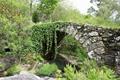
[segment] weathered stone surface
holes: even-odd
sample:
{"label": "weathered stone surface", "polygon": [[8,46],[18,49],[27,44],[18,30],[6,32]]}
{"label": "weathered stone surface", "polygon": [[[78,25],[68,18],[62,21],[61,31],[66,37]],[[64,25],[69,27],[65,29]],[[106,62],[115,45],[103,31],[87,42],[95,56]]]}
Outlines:
{"label": "weathered stone surface", "polygon": [[[79,41],[79,43],[81,43],[83,47],[85,47],[88,53],[88,56],[91,58],[97,59],[95,60],[99,63],[100,62],[101,64],[101,59],[106,63],[104,64],[112,65],[116,65],[113,67],[120,66],[118,63],[120,63],[120,60],[117,58],[120,58],[120,55],[116,54],[116,51],[118,51],[119,53],[120,49],[120,29],[109,29],[105,28],[107,29],[100,27],[95,27],[89,24],[79,25],[74,24],[70,24],[69,26],[68,24],[67,30],[63,30],[70,35],[72,35],[75,39]],[[120,67],[119,69],[117,68],[119,72],[117,73],[120,73]]]}
{"label": "weathered stone surface", "polygon": [[15,57],[11,56],[6,56],[0,59],[0,66],[1,64],[0,70],[0,74],[1,74],[9,68],[15,63]]}
{"label": "weathered stone surface", "polygon": [[[67,35],[72,35],[72,37],[73,37],[77,40],[78,40],[81,45],[82,43],[82,47],[84,47],[85,48],[87,52],[89,57],[93,59],[94,58],[98,63],[102,63],[102,61],[109,65],[114,65],[114,68],[115,66],[117,70],[118,68],[118,73],[120,73],[120,67],[118,67],[120,62],[119,57],[120,59],[120,54],[119,56],[117,52],[120,52],[120,29],[116,29],[104,28],[97,26],[98,27],[88,24],[82,24],[80,25],[75,23],[67,22],[66,24],[62,24],[62,26],[58,27],[57,28],[57,45],[59,46],[62,39]],[[49,55],[46,55],[51,57],[50,53]],[[54,58],[53,56],[52,59]]]}
{"label": "weathered stone surface", "polygon": [[115,56],[111,55],[104,55],[104,60],[105,64],[106,64],[112,67],[113,66],[115,66]]}
{"label": "weathered stone surface", "polygon": [[94,52],[97,54],[104,54],[105,53],[105,49],[102,47],[94,49]]}
{"label": "weathered stone surface", "polygon": [[81,26],[77,26],[76,28],[77,30],[81,29]]}
{"label": "weathered stone surface", "polygon": [[103,34],[102,32],[102,37],[109,37],[113,35],[112,33],[114,32],[109,33],[109,31],[107,29]]}
{"label": "weathered stone surface", "polygon": [[86,39],[83,37],[79,39],[79,41],[82,45],[84,43]]}
{"label": "weathered stone surface", "polygon": [[117,51],[117,56],[115,56],[116,68],[117,75],[118,73],[120,76],[120,51]]}
{"label": "weathered stone surface", "polygon": [[92,43],[89,39],[87,40],[83,43],[83,47],[87,47],[91,45]]}
{"label": "weathered stone surface", "polygon": [[75,39],[78,40],[80,39],[82,35],[79,33],[78,32],[75,36]]}
{"label": "weathered stone surface", "polygon": [[98,36],[98,32],[94,31],[88,34],[91,36]]}
{"label": "weathered stone surface", "polygon": [[75,30],[71,33],[73,37],[76,35],[77,31],[78,30]]}
{"label": "weathered stone surface", "polygon": [[119,42],[115,45],[120,46],[120,42]]}
{"label": "weathered stone surface", "polygon": [[[102,41],[98,41],[100,42],[93,43],[89,46],[87,46],[87,50],[89,51],[102,47],[104,47],[104,45]],[[98,53],[99,53],[99,52],[98,51]]]}
{"label": "weathered stone surface", "polygon": [[94,43],[100,41],[102,41],[102,38],[100,37],[90,37],[90,41]]}
{"label": "weathered stone surface", "polygon": [[45,77],[39,77],[35,75],[28,72],[21,72],[21,73],[13,76],[0,78],[0,80],[57,80],[55,78]]}
{"label": "weathered stone surface", "polygon": [[90,59],[95,58],[95,54],[94,51],[92,51],[88,52],[89,59],[90,58],[92,58]]}
{"label": "weathered stone surface", "polygon": [[70,35],[72,35],[75,31],[76,33],[76,29],[72,26],[68,26],[66,30],[66,32]]}
{"label": "weathered stone surface", "polygon": [[116,41],[120,41],[120,36],[119,36],[115,38]]}

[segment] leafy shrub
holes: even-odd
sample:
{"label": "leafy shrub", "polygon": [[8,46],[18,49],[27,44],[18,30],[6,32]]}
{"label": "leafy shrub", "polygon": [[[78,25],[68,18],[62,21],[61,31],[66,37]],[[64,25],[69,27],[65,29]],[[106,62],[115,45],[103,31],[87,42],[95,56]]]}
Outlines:
{"label": "leafy shrub", "polygon": [[57,80],[63,80],[64,78],[62,76],[62,71],[61,70],[57,70],[55,75],[56,79]]}
{"label": "leafy shrub", "polygon": [[40,21],[39,18],[39,12],[38,11],[34,11],[32,15],[32,20],[35,24],[36,23]]}
{"label": "leafy shrub", "polygon": [[28,64],[32,64],[31,65],[37,62],[43,62],[44,60],[40,54],[38,53],[28,53],[23,57],[22,58],[22,63]]}
{"label": "leafy shrub", "polygon": [[81,67],[81,73],[82,71],[85,75],[86,73],[86,75],[89,80],[116,80],[114,71],[110,69],[105,66],[99,67],[95,61],[94,60],[90,60],[86,59],[83,63]]}
{"label": "leafy shrub", "polygon": [[85,61],[81,67],[81,70],[77,71],[74,69],[76,68],[74,68],[69,65],[68,64],[64,70],[65,72],[65,78],[68,80],[120,80],[117,78],[116,77],[113,70],[109,69],[108,68],[104,66],[102,67],[98,67],[96,63],[94,62],[96,61],[91,60],[93,61],[85,60]]}
{"label": "leafy shrub", "polygon": [[57,50],[57,30],[56,29],[60,27],[63,27],[61,26],[68,23],[64,22],[63,23],[61,22],[51,22],[53,23],[49,23],[37,24],[32,27],[32,36],[31,36],[34,46],[35,51],[39,53],[44,53],[43,56],[46,57],[45,53],[47,53],[47,54],[51,51],[52,58],[54,58],[56,56]]}
{"label": "leafy shrub", "polygon": [[[30,32],[28,28],[26,31],[25,26],[23,29],[23,25],[19,26],[16,24],[14,24],[8,19],[4,16],[0,14],[1,18],[0,16],[0,27],[1,25],[0,30],[0,42],[1,40],[0,45],[0,55],[10,55],[8,54],[16,56],[19,60],[20,57],[21,59],[23,55],[24,55],[31,50],[32,50],[31,47],[32,49],[31,45],[32,47],[32,42],[30,36],[29,37]],[[6,49],[9,49],[9,51],[4,50]]]}
{"label": "leafy shrub", "polygon": [[[28,28],[29,30],[28,26],[30,26],[30,24],[31,24],[29,20],[30,20],[30,17],[28,13],[29,13],[29,6],[28,6],[26,1],[20,0],[19,1],[19,2],[15,0],[9,1],[11,0],[4,1],[6,0],[0,0],[0,54],[4,55],[8,55],[8,54],[16,56],[19,59],[20,58],[28,52],[30,48],[28,47],[31,47],[31,42],[30,38],[28,34],[29,34],[29,32],[27,33]],[[7,48],[10,50],[8,51],[4,50]],[[19,13],[18,11],[19,9]]]}
{"label": "leafy shrub", "polygon": [[87,80],[86,75],[82,74],[84,73],[78,72],[74,69],[76,68],[71,67],[73,66],[67,65],[66,68],[64,68],[65,73],[64,73],[66,80]]}
{"label": "leafy shrub", "polygon": [[[60,0],[51,0],[53,1],[47,0],[41,0],[37,6],[36,12],[35,10],[32,17],[34,23],[35,22],[41,22],[39,21],[44,22],[45,20],[45,22],[50,20],[51,19],[51,15],[54,11],[55,7],[56,8],[59,1]],[[43,5],[44,5],[44,6],[43,7]]]}
{"label": "leafy shrub", "polygon": [[41,61],[45,61],[44,60],[41,55],[36,53],[36,54],[33,55],[33,59],[36,61],[43,62]]}
{"label": "leafy shrub", "polygon": [[70,36],[66,36],[63,40],[61,44],[61,46],[58,50],[58,52],[64,54],[73,56],[77,59],[76,60],[80,61],[80,62],[85,60],[87,58],[87,54],[85,50],[79,42],[72,37]]}
{"label": "leafy shrub", "polygon": [[36,72],[36,74],[40,76],[40,75],[45,76],[50,76],[54,74],[58,69],[59,68],[55,65],[57,64],[44,64],[43,66],[38,68]]}
{"label": "leafy shrub", "polygon": [[115,77],[114,72],[111,70],[105,67],[102,69],[94,69],[96,68],[91,69],[87,72],[87,76],[89,80],[116,80]]}
{"label": "leafy shrub", "polygon": [[15,65],[11,66],[6,72],[6,75],[9,76],[14,75],[20,72],[21,70],[21,66],[19,65]]}

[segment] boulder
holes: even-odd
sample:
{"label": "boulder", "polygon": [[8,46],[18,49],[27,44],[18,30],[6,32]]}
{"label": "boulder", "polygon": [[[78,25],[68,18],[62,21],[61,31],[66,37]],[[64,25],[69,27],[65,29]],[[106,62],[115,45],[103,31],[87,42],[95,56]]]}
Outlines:
{"label": "boulder", "polygon": [[6,56],[2,58],[0,58],[0,77],[3,76],[4,76],[4,72],[8,70],[12,65],[14,65],[16,60],[15,57],[11,56]]}
{"label": "boulder", "polygon": [[0,80],[55,80],[55,78],[45,77],[39,77],[33,74],[28,72],[22,71],[23,72],[19,72],[21,73],[13,76],[8,77],[4,77],[0,78]]}

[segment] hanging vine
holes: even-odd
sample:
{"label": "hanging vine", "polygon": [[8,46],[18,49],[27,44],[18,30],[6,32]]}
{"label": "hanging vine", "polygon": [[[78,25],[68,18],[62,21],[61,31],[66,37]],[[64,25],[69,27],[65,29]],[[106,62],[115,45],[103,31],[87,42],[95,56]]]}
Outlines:
{"label": "hanging vine", "polygon": [[54,60],[56,58],[57,50],[57,31],[56,33],[57,29],[58,29],[62,27],[64,24],[64,27],[66,23],[64,22],[52,22],[54,23],[49,23],[37,24],[32,27],[32,39],[34,46],[35,50],[40,53],[45,53],[42,55],[46,55],[51,51],[53,52],[51,54],[55,55],[54,56]]}

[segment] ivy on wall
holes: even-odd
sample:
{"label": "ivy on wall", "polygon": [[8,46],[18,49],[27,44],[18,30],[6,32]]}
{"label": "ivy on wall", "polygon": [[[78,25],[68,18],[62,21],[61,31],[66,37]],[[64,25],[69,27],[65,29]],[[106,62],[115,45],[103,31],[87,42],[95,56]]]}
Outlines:
{"label": "ivy on wall", "polygon": [[44,23],[40,24],[40,23],[37,24],[32,27],[32,39],[34,46],[35,51],[40,52],[38,53],[43,53],[44,56],[48,55],[50,52],[50,56],[52,54],[54,57],[55,59],[57,52],[57,30],[62,27],[68,24],[66,23],[68,22],[53,22],[51,23]]}

